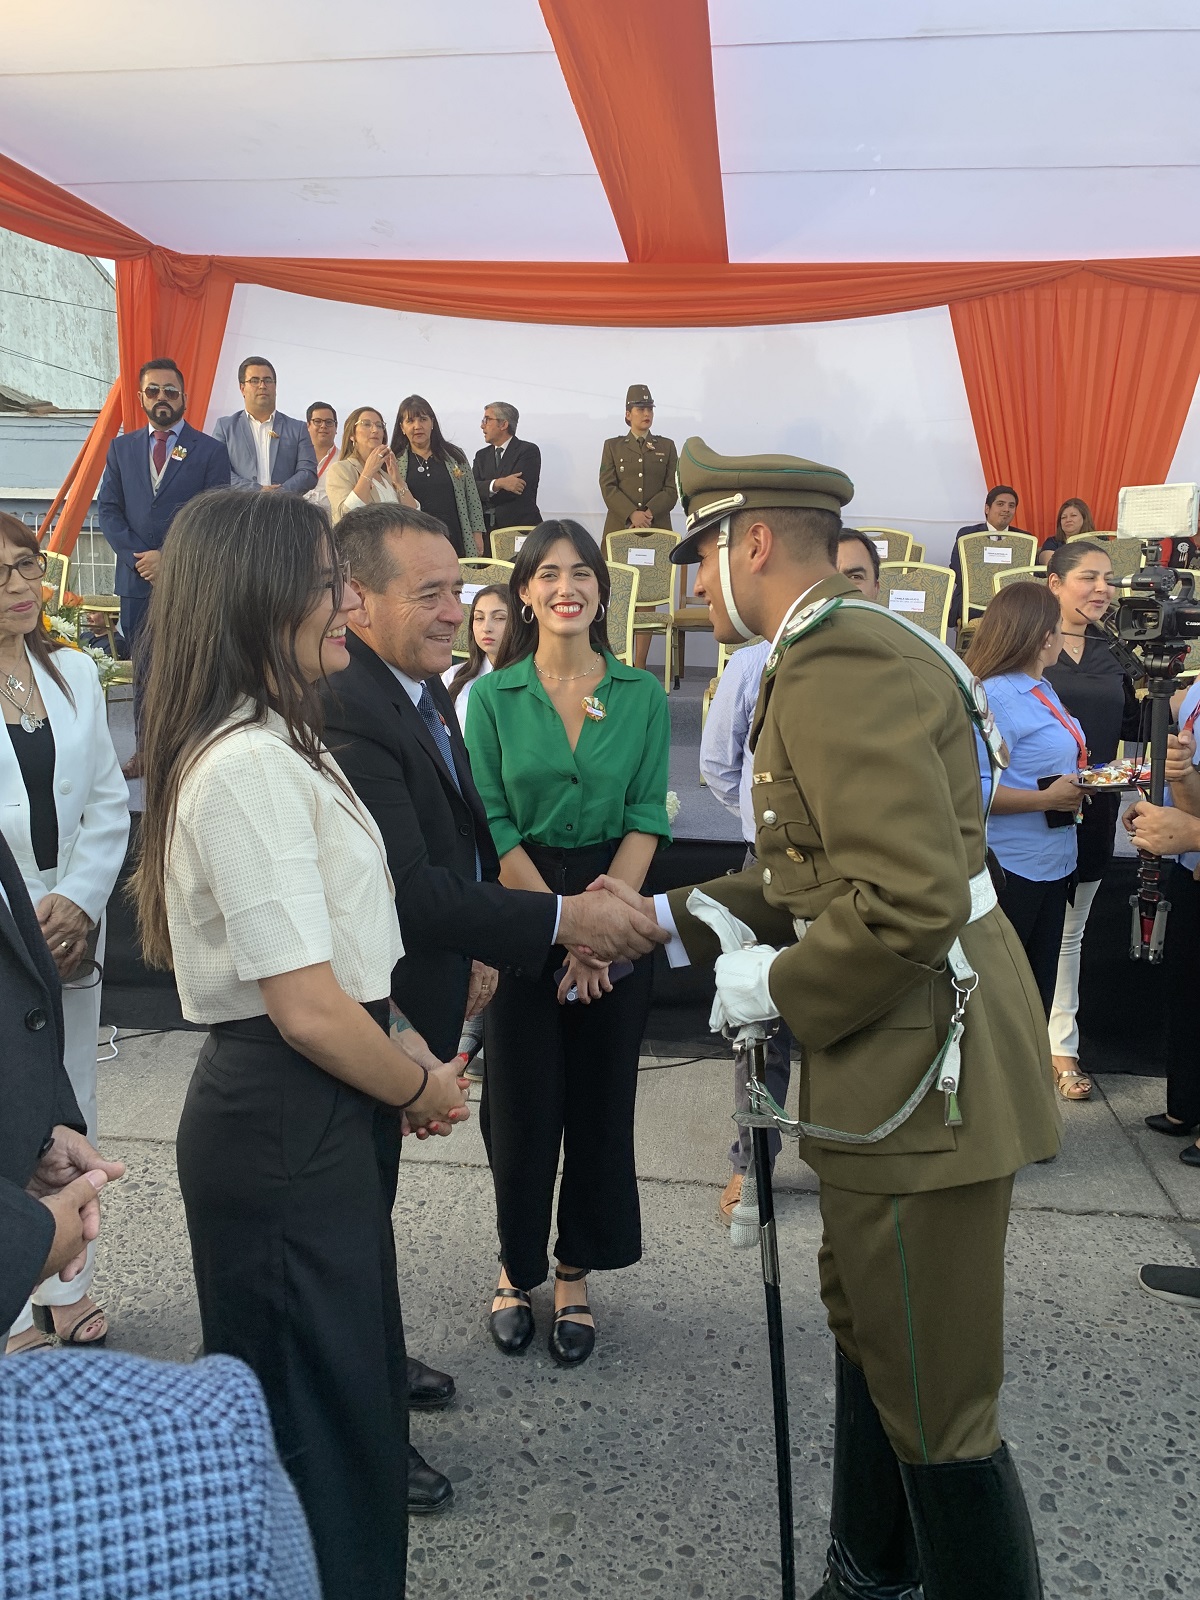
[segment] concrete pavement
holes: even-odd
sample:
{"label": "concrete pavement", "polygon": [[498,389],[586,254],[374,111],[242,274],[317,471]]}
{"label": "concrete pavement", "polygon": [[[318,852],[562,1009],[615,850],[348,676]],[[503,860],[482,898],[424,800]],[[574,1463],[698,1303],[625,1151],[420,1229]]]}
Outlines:
{"label": "concrete pavement", "polygon": [[[534,1294],[540,1334],[522,1358],[502,1357],[485,1333],[496,1253],[490,1184],[476,1122],[405,1153],[396,1218],[406,1328],[412,1352],[456,1374],[460,1398],[454,1410],[414,1420],[414,1442],[457,1485],[454,1511],[439,1520],[414,1521],[409,1593],[417,1600],[438,1595],[753,1600],[778,1593],[770,1392],[757,1251],[733,1252],[714,1215],[729,1136],[729,1064],[716,1059],[678,1065],[647,1057],[639,1090],[638,1137],[646,1254],[639,1266],[592,1281],[599,1332],[596,1356],[579,1372],[561,1373],[545,1352],[550,1286]],[[1190,1263],[1200,1258],[1200,1176],[1177,1162],[1179,1143],[1145,1132],[1140,1117],[1162,1105],[1160,1080],[1109,1076],[1089,1105],[1066,1106],[1067,1146],[1058,1160],[1020,1175],[1010,1237],[1004,1430],[1020,1464],[1038,1534],[1048,1595],[1151,1600],[1193,1592],[1200,1563],[1197,1450],[1200,1439],[1200,1314],[1151,1299],[1135,1285],[1143,1260]],[[129,1163],[129,1176],[106,1196],[97,1289],[112,1317],[112,1347],[188,1360],[200,1340],[172,1144],[200,1034],[177,1033],[120,1039],[118,1057],[99,1069],[103,1145]],[[812,1176],[786,1148],[778,1177],[801,1595],[817,1585],[826,1533],[832,1445],[832,1351],[817,1294],[815,1259],[820,1229]]]}

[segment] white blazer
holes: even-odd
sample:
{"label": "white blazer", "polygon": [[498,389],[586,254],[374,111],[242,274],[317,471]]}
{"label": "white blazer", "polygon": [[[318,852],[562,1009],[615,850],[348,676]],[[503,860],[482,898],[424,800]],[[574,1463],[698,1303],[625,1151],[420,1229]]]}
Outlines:
{"label": "white blazer", "polygon": [[98,922],[118,878],[125,856],[130,825],[127,788],[111,739],[102,689],[94,662],[83,652],[64,647],[54,653],[54,663],[74,694],[75,706],[41,666],[34,661],[34,674],[51,727],[55,743],[54,794],[58,826],[57,880],[53,888],[42,879],[33,853],[29,802],[9,732],[5,729],[0,740],[0,829],[13,853],[34,906],[50,892],[60,894],[80,907],[94,924]]}

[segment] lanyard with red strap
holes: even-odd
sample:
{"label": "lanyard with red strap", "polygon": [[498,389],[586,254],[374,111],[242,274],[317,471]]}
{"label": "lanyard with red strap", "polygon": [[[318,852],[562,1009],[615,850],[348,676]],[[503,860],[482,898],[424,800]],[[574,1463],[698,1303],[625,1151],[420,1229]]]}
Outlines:
{"label": "lanyard with red strap", "polygon": [[1072,717],[1063,713],[1040,687],[1034,686],[1031,692],[1070,733],[1078,748],[1077,767],[1081,771],[1088,766],[1088,751],[1081,725]]}

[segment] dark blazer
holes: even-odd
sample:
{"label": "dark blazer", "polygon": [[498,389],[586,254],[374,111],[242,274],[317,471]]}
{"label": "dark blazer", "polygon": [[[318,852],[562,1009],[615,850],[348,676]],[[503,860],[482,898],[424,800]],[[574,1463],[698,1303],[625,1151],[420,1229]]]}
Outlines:
{"label": "dark blazer", "polygon": [[[270,482],[286,492],[303,495],[315,488],[317,481],[317,465],[314,447],[305,422],[276,411],[273,420],[274,437],[269,448]],[[213,428],[214,437],[225,445],[230,460],[232,486],[241,489],[260,489],[258,458],[254,432],[245,409],[218,419]]]}
{"label": "dark blazer", "polygon": [[7,1329],[16,1318],[35,1285],[53,1241],[55,1227],[49,1210],[24,1191],[47,1136],[57,1123],[85,1132],[85,1126],[63,1065],[63,1027],[60,984],[14,857],[0,834],[0,1058],[0,1329]]}
{"label": "dark blazer", "polygon": [[[537,504],[541,465],[540,449],[534,444],[511,436],[506,445],[498,468],[494,446],[484,446],[474,455],[473,474],[489,528],[535,526],[543,520]],[[498,476],[506,476],[519,472],[525,481],[525,492],[519,496],[506,490],[499,490],[489,495],[488,484]]]}
{"label": "dark blazer", "polygon": [[[959,541],[964,535],[984,532],[988,531],[989,524],[986,521],[961,527],[956,533],[948,564],[955,575],[955,584],[947,626],[956,628],[962,619],[962,577]],[[1027,531],[1013,525],[1004,531],[1016,534],[1025,534]]]}
{"label": "dark blazer", "polygon": [[[472,957],[497,968],[540,969],[552,944],[557,907],[553,896],[503,889],[496,881],[500,867],[451,702],[439,678],[427,682],[449,733],[461,794],[454,783],[419,712],[389,667],[362,640],[348,636],[352,665],[322,686],[326,717],[326,743],[381,830],[396,891],[396,903],[406,953],[393,971],[392,998],[442,1061],[456,1052],[462,1028]],[[483,881],[474,880],[476,848]]]}
{"label": "dark blazer", "polygon": [[148,425],[112,440],[97,503],[101,530],[117,556],[115,594],[124,597],[147,597],[152,586],[137,573],[133,554],[160,549],[175,513],[187,501],[208,489],[229,487],[230,465],[225,446],[184,422],[176,444],[186,452],[182,460],[169,457],[156,495],[151,485]]}

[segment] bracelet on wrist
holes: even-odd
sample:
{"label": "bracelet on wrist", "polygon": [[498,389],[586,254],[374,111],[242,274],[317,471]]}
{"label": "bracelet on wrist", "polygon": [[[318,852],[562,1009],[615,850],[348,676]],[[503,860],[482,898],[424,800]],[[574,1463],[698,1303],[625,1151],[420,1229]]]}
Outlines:
{"label": "bracelet on wrist", "polygon": [[422,1081],[418,1090],[397,1108],[402,1111],[407,1109],[423,1096],[428,1083],[429,1071],[427,1067],[421,1066]]}

